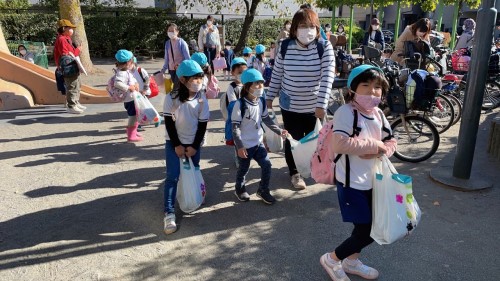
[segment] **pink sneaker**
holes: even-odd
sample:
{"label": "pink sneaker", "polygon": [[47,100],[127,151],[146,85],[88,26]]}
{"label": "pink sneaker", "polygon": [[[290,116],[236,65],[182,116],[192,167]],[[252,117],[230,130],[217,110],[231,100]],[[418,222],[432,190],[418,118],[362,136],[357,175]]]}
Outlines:
{"label": "pink sneaker", "polygon": [[336,262],[328,258],[329,253],[327,253],[322,256],[321,255],[320,262],[321,264],[328,274],[333,281],[350,281],[344,270],[340,261]]}

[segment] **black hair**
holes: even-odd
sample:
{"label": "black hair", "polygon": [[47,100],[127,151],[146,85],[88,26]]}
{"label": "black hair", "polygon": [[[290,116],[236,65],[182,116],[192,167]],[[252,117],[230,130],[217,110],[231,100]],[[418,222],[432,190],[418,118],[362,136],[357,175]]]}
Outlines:
{"label": "black hair", "polygon": [[225,44],[225,46],[230,46],[233,44],[229,41],[226,41]]}
{"label": "black hair", "polygon": [[64,27],[59,27],[57,30],[58,34],[63,34],[64,32]]}
{"label": "black hair", "polygon": [[262,62],[263,62],[264,58],[263,59],[264,53],[260,53],[262,54],[256,54],[255,57]]}
{"label": "black hair", "polygon": [[244,84],[240,92],[240,98],[244,98],[248,96],[250,94],[249,90],[250,88],[253,84],[253,82],[248,82]]}
{"label": "black hair", "polygon": [[239,64],[235,64],[231,66],[231,72],[235,71],[238,67],[245,65],[246,67],[246,63],[237,63]]}
{"label": "black hair", "polygon": [[[181,102],[184,102],[188,100],[189,98],[189,90],[185,84],[179,81],[179,88],[177,92],[177,95],[174,97],[172,98],[179,98],[180,103]],[[194,77],[195,78],[200,77],[201,79],[204,75],[203,73],[199,73],[192,76],[185,76],[186,81]]]}
{"label": "black hair", "polygon": [[308,3],[304,3],[306,4],[303,4],[298,8],[303,9],[310,9],[313,7]]}
{"label": "black hair", "polygon": [[[382,97],[383,95],[384,97],[388,90],[389,86],[388,82],[385,77],[384,74],[377,70],[373,69],[369,69],[361,73],[355,78],[352,80],[350,89],[355,92],[356,92],[358,85],[363,82],[372,81],[374,81],[379,82],[382,88]],[[347,103],[353,101],[354,95],[354,93],[350,92],[345,96],[345,102]]]}
{"label": "black hair", "polygon": [[124,69],[127,65],[128,61],[126,62],[118,62],[118,60],[115,64],[115,65],[117,69],[122,71],[126,69]]}
{"label": "black hair", "polygon": [[210,64],[206,64],[203,68],[202,66],[202,70],[205,72],[203,73],[209,77],[211,77],[213,73],[211,68]]}
{"label": "black hair", "polygon": [[25,49],[26,50],[27,50],[26,46],[22,44],[18,45],[18,48],[17,48],[19,52],[19,48],[21,48],[21,47]]}

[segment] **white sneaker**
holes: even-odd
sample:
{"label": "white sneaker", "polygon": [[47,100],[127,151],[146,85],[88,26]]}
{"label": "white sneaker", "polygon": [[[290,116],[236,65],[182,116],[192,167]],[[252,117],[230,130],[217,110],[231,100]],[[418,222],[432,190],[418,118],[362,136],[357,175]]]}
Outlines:
{"label": "white sneaker", "polygon": [[67,112],[73,114],[81,114],[83,113],[83,109],[82,111],[79,107],[75,106],[71,108],[67,108]]}
{"label": "white sneaker", "polygon": [[88,107],[81,105],[83,104],[77,103],[76,106],[77,107],[82,110],[86,110],[87,108]]}
{"label": "white sneaker", "polygon": [[166,235],[174,233],[177,229],[176,223],[175,221],[176,219],[175,214],[171,213],[172,214],[166,214],[164,220],[164,231]]}
{"label": "white sneaker", "polygon": [[299,173],[296,174],[291,177],[292,186],[293,184],[294,188],[299,189],[301,190],[306,188],[306,184]]}
{"label": "white sneaker", "polygon": [[342,267],[344,271],[348,273],[357,275],[362,277],[366,279],[374,279],[378,278],[379,274],[379,272],[375,269],[365,265],[358,259],[354,260],[350,260],[346,258],[342,262]]}
{"label": "white sneaker", "polygon": [[340,261],[336,262],[328,258],[329,253],[327,253],[320,257],[320,262],[323,267],[329,275],[333,281],[350,281],[349,277],[346,274],[344,270]]}

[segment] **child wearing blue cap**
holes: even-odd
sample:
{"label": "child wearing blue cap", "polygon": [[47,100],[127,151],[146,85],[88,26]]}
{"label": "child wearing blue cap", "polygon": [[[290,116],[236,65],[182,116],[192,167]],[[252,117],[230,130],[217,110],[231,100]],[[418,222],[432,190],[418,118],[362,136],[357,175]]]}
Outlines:
{"label": "child wearing blue cap", "polygon": [[165,140],[166,139],[165,147],[167,172],[164,191],[164,210],[165,214],[164,223],[164,232],[169,235],[177,230],[175,219],[175,210],[174,206],[176,198],[177,183],[180,175],[179,158],[191,157],[195,167],[199,167],[200,157],[200,147],[205,134],[209,117],[209,107],[206,98],[201,91],[204,74],[200,66],[193,60],[183,60],[176,70],[176,74],[180,81],[178,92],[165,96],[164,109],[163,108],[166,130]]}
{"label": "child wearing blue cap", "polygon": [[116,64],[116,71],[114,83],[115,88],[126,93],[124,101],[124,106],[128,115],[128,125],[126,130],[127,134],[127,140],[130,142],[137,142],[143,140],[142,136],[137,132],[138,126],[136,109],[133,96],[134,92],[140,91],[139,85],[132,72],[134,65],[133,59],[134,59],[133,53],[125,49],[121,49],[115,54]]}
{"label": "child wearing blue cap", "polygon": [[198,52],[192,55],[191,59],[198,63],[204,72],[204,76],[202,86],[202,90],[205,94],[207,98],[216,98],[220,90],[218,84],[218,80],[214,74],[208,60],[207,56],[204,53]]}
{"label": "child wearing blue cap", "polygon": [[240,57],[238,57],[233,59],[231,66],[231,73],[233,77],[233,81],[229,85],[227,89],[225,94],[221,95],[221,99],[220,104],[221,112],[225,121],[228,118],[227,113],[227,107],[231,101],[234,101],[240,98],[240,93],[243,86],[241,82],[241,76],[243,72],[247,69],[247,65],[246,60]]}
{"label": "child wearing blue cap", "polygon": [[265,51],[266,49],[264,45],[260,44],[257,44],[255,48],[255,56],[252,57],[251,62],[249,65],[249,68],[253,68],[258,70],[261,74],[264,74],[264,69],[265,71],[266,66],[268,66],[268,62],[265,56]]}
{"label": "child wearing blue cap", "polygon": [[264,80],[260,72],[254,69],[248,69],[242,73],[241,78],[243,85],[241,92],[241,96],[234,104],[231,117],[233,138],[236,148],[238,157],[239,165],[236,178],[235,194],[239,201],[249,201],[250,197],[246,190],[245,183],[245,178],[249,170],[251,158],[258,163],[262,170],[257,196],[262,199],[264,203],[270,204],[274,204],[276,200],[270,193],[269,187],[269,183],[271,175],[271,163],[268,157],[266,149],[263,144],[263,131],[260,123],[263,122],[274,132],[285,137],[288,132],[279,128],[269,116],[265,101],[262,97],[264,92]]}
{"label": "child wearing blue cap", "polygon": [[334,153],[342,155],[335,166],[335,176],[338,198],[343,221],[353,223],[354,227],[351,236],[347,239],[332,252],[324,254],[320,259],[321,264],[333,280],[349,280],[346,273],[358,275],[366,279],[376,279],[379,274],[377,270],[363,264],[358,258],[362,249],[374,241],[370,236],[372,221],[372,192],[374,173],[374,167],[380,156],[385,154],[389,157],[393,154],[396,148],[396,141],[393,136],[390,125],[378,105],[383,94],[387,93],[389,85],[381,69],[370,65],[362,65],[353,69],[348,78],[348,87],[350,92],[346,98],[347,103],[339,108],[335,113],[333,121],[333,133],[331,146]]}
{"label": "child wearing blue cap", "polygon": [[253,50],[249,47],[245,47],[243,50],[243,57],[246,61],[248,66],[249,65],[250,65],[252,57],[253,57],[252,54]]}

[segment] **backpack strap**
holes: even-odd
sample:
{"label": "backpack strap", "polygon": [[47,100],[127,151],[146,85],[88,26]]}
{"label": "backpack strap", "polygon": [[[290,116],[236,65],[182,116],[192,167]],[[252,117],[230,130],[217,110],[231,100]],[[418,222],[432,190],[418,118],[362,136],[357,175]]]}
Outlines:
{"label": "backpack strap", "polygon": [[[290,42],[294,39],[288,38],[281,42],[280,49],[280,53],[284,61],[285,57]],[[325,47],[323,43],[316,39],[315,40],[316,42],[318,55],[320,60],[321,60],[324,53],[324,47]]]}
{"label": "backpack strap", "polygon": [[[240,92],[238,91],[240,90],[236,91],[238,89],[237,86],[236,81],[235,83],[234,81],[230,83],[230,86],[233,87],[235,95],[236,95],[237,99],[239,99]],[[227,94],[226,93],[226,98],[225,96],[226,102],[226,106],[230,105],[229,104],[229,102]]]}
{"label": "backpack strap", "polygon": [[[358,113],[356,109],[353,109],[354,118],[353,123],[353,133],[349,136],[351,137],[358,136],[361,131],[361,129],[358,125]],[[346,159],[346,168],[345,181],[344,186],[346,187],[350,187],[350,162],[349,157],[346,153],[345,157]],[[343,154],[339,154],[334,158],[334,163],[337,163],[340,158]]]}
{"label": "backpack strap", "polygon": [[138,67],[138,72],[140,76],[143,81],[144,84],[146,81],[146,80],[143,75],[142,72],[142,71],[141,67]]}

